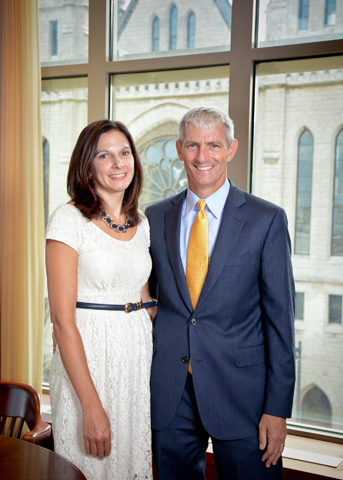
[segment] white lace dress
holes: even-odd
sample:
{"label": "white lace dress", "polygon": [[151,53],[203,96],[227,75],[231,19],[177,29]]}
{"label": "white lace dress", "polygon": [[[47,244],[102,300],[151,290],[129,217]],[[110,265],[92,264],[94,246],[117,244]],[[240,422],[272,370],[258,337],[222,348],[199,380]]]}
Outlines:
{"label": "white lace dress", "polygon": [[[109,457],[101,460],[85,454],[83,438],[82,413],[79,400],[64,368],[58,350],[53,357],[50,372],[50,385],[55,451],[69,460],[81,470],[88,480],[141,480],[152,479],[151,459],[150,392],[149,387],[152,352],[152,325],[146,310],[128,313],[117,311],[104,311],[76,309],[76,322],[81,335],[91,376],[110,422],[112,449]],[[61,241],[78,252],[78,301],[94,303],[117,304],[140,301],[141,289],[148,279],[151,269],[151,259],[148,251],[150,239],[148,222],[146,218],[138,225],[135,236],[130,241],[120,241],[111,237],[82,215],[77,208],[68,203],[57,208],[51,215],[47,229],[46,238]]]}

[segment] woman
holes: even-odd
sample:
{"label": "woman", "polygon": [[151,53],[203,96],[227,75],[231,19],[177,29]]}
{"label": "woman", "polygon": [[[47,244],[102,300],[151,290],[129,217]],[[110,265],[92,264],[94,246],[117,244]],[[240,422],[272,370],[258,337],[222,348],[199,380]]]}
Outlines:
{"label": "woman", "polygon": [[105,120],[92,123],[81,132],[71,158],[66,187],[72,201],[57,208],[50,217],[46,238],[46,261],[51,318],[58,347],[51,364],[50,385],[55,451],[68,459],[78,467],[88,479],[146,480],[151,478],[150,400],[149,383],[152,352],[152,324],[156,302],[151,299],[147,283],[151,269],[151,260],[149,254],[149,229],[147,220],[137,207],[142,183],[142,167],[130,133],[122,123]]}

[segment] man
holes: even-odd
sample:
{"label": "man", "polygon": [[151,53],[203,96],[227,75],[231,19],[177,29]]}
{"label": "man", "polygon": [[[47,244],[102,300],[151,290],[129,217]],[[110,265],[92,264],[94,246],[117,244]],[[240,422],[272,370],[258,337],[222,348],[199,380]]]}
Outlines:
{"label": "man", "polygon": [[285,444],[286,432],[286,418],[291,415],[295,376],[294,359],[294,286],[287,221],[283,209],[241,190],[226,178],[226,166],[236,153],[237,143],[233,136],[233,123],[220,109],[201,107],[188,111],[180,121],[177,151],[188,176],[188,190],[149,207],[147,211],[151,232],[151,252],[154,268],[151,284],[158,298],[158,312],[154,322],[154,352],[151,377],[153,452],[159,480],[204,480],[206,450],[211,436],[218,479],[242,480],[283,479],[281,455]]}

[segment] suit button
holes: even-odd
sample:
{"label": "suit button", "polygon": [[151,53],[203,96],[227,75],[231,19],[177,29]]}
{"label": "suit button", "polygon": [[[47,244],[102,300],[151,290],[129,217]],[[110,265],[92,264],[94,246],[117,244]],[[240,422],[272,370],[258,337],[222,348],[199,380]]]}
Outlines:
{"label": "suit button", "polygon": [[182,357],[181,360],[182,363],[188,363],[189,361],[189,357]]}
{"label": "suit button", "polygon": [[199,322],[194,318],[191,319],[191,324],[194,325],[195,325]]}

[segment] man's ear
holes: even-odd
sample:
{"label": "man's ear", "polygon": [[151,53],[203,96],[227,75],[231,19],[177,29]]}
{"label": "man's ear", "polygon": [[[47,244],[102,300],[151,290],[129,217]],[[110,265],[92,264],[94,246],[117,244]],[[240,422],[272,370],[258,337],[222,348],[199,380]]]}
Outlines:
{"label": "man's ear", "polygon": [[234,156],[237,150],[238,146],[238,141],[235,139],[234,138],[229,148],[228,159],[227,157],[227,162],[230,162]]}
{"label": "man's ear", "polygon": [[183,161],[183,157],[181,144],[180,144],[179,140],[176,140],[176,147],[177,151],[180,161],[184,162]]}

